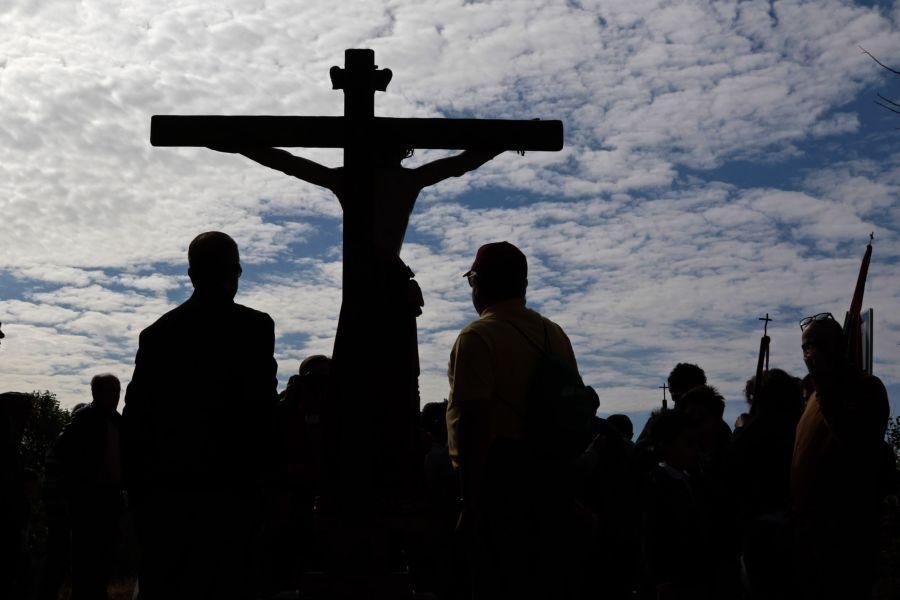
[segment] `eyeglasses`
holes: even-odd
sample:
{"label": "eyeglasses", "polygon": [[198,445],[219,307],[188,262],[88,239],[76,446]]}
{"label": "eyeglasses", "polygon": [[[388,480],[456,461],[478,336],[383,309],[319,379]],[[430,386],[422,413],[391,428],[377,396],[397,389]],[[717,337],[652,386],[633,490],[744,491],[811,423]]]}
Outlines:
{"label": "eyeglasses", "polygon": [[827,312],[823,312],[815,315],[806,317],[800,320],[799,322],[801,330],[803,330],[807,327],[814,322],[818,321],[831,320],[835,320],[832,314]]}
{"label": "eyeglasses", "polygon": [[474,288],[477,275],[477,273],[473,271],[468,271],[464,276],[467,280],[469,284],[470,287]]}

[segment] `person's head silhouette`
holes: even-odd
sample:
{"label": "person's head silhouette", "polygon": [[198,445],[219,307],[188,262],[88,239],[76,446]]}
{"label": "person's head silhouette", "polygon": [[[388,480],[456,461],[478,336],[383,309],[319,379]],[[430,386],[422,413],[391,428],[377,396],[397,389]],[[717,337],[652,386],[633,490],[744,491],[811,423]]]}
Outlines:
{"label": "person's head silhouette", "polygon": [[472,299],[473,305],[479,314],[492,305],[506,300],[517,299],[524,299],[527,286],[527,261],[525,255],[514,245],[506,241],[484,244],[478,250],[471,268],[463,276],[467,278],[472,291]]}
{"label": "person's head silhouette", "polygon": [[822,378],[826,379],[842,368],[845,362],[844,347],[844,338],[842,328],[832,317],[827,319],[815,320],[803,328],[801,347],[804,361],[814,381]]}
{"label": "person's head silhouette", "polygon": [[696,387],[706,384],[706,375],[702,368],[695,364],[687,363],[678,363],[673,369],[667,378],[668,386],[673,402],[677,408],[681,399],[687,392]]}
{"label": "person's head silhouette", "polygon": [[607,422],[617,431],[620,433],[625,440],[630,441],[633,439],[634,433],[633,424],[630,418],[624,414],[613,414],[607,417]]}
{"label": "person's head silhouette", "polygon": [[103,411],[111,413],[116,411],[119,402],[121,389],[119,380],[116,376],[107,373],[94,376],[91,381],[92,404]]}
{"label": "person's head silhouette", "polygon": [[237,243],[225,233],[213,231],[200,234],[190,244],[188,254],[189,266],[188,273],[195,290],[195,295],[206,301],[232,301],[238,289],[238,280],[242,273]]}

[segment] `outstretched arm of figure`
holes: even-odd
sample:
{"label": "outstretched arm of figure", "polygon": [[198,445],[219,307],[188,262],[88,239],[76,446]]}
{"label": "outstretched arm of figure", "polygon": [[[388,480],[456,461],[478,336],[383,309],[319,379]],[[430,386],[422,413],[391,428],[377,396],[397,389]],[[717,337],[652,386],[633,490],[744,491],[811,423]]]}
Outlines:
{"label": "outstretched arm of figure", "polygon": [[450,177],[457,177],[478,168],[500,154],[504,150],[467,150],[457,155],[436,160],[412,170],[420,189],[430,186]]}
{"label": "outstretched arm of figure", "polygon": [[211,149],[223,152],[238,153],[262,165],[282,172],[318,186],[324,187],[332,191],[336,191],[339,178],[335,169],[329,168],[310,160],[296,156],[286,151],[277,148],[253,147],[210,146]]}

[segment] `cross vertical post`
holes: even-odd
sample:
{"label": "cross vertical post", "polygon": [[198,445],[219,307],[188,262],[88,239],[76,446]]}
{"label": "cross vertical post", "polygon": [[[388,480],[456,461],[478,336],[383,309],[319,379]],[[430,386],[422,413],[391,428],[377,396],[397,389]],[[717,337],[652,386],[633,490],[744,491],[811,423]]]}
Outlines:
{"label": "cross vertical post", "polygon": [[666,392],[668,388],[667,384],[665,383],[657,389],[663,389],[662,408],[662,410],[668,410]]}
{"label": "cross vertical post", "polygon": [[768,313],[766,313],[765,317],[758,318],[759,321],[763,321],[764,323],[764,335],[767,335],[767,329],[768,323],[773,321],[774,320],[770,318]]}
{"label": "cross vertical post", "polygon": [[[374,96],[376,91],[385,91],[392,75],[389,69],[378,69],[374,62],[374,51],[367,49],[347,49],[345,53],[345,66],[331,68],[332,87],[344,92],[344,163],[341,180],[344,221],[343,246],[342,304],[333,356],[338,377],[333,398],[329,460],[329,483],[337,488],[331,499],[372,503],[372,498],[364,497],[370,492],[386,493],[391,497],[408,482],[409,468],[402,454],[411,462],[414,453],[412,445],[418,401],[409,382],[418,379],[418,362],[415,320],[396,315],[397,308],[387,301],[390,273],[376,240],[376,200],[391,202],[391,198],[375,198],[373,162],[390,140],[377,136],[374,127]],[[361,459],[362,451],[370,463],[366,469],[353,469]],[[361,473],[368,481],[359,481]]]}
{"label": "cross vertical post", "polygon": [[[374,114],[374,100],[376,72],[374,61],[374,51],[366,49],[346,49],[345,54],[345,68],[333,67],[330,72],[333,89],[341,89],[344,94],[345,139],[344,144],[345,197],[344,216],[344,259],[343,290],[345,298],[360,292],[358,286],[361,282],[355,277],[357,270],[357,261],[365,259],[365,253],[360,246],[366,246],[371,237],[365,225],[372,222],[371,173],[372,151],[370,136]],[[387,84],[386,80],[380,90],[385,91]],[[387,81],[391,72],[387,71]]]}
{"label": "cross vertical post", "polygon": [[753,398],[756,398],[761,385],[762,374],[769,369],[769,358],[770,338],[767,334],[767,327],[769,322],[773,321],[767,312],[765,316],[757,319],[764,322],[764,334],[760,340],[758,359],[753,388]]}
{"label": "cross vertical post", "polygon": [[769,353],[770,339],[767,333],[767,325],[774,320],[770,318],[767,312],[765,316],[757,319],[764,322],[764,333],[763,340],[765,340],[765,370],[768,371],[769,367]]}

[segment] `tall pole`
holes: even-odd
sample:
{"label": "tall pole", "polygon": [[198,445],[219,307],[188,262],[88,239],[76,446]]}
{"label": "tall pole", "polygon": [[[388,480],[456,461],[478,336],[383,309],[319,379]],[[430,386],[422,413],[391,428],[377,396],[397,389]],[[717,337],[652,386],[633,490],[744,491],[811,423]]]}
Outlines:
{"label": "tall pole", "polygon": [[770,338],[767,334],[767,327],[769,322],[774,320],[770,318],[767,312],[765,316],[757,319],[764,322],[764,335],[761,337],[756,371],[753,390],[753,398],[755,399],[759,391],[764,370],[768,372],[769,364],[769,356]]}
{"label": "tall pole", "polygon": [[768,371],[769,369],[769,342],[770,340],[767,335],[767,329],[768,323],[772,321],[767,312],[765,317],[757,319],[764,322],[764,337],[767,341],[765,349],[765,370]]}

